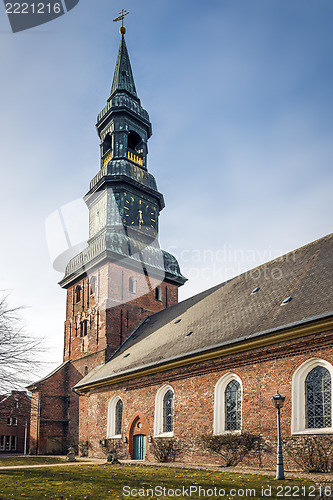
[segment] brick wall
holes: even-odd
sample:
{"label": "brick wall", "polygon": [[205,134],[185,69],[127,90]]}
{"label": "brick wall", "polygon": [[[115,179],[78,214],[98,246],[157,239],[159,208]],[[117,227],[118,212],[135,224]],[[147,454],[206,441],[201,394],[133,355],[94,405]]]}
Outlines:
{"label": "brick wall", "polygon": [[[234,373],[240,377],[243,387],[242,420],[242,430],[260,434],[274,442],[276,438],[276,410],[272,407],[271,397],[278,391],[287,398],[281,414],[282,436],[287,437],[291,435],[291,385],[293,373],[303,362],[312,357],[321,358],[333,364],[333,356],[331,348],[333,331],[276,345],[185,367],[141,378],[105,388],[95,389],[88,394],[80,396],[80,439],[89,441],[89,454],[93,456],[104,456],[99,440],[106,438],[108,402],[113,395],[121,396],[123,403],[123,437],[127,437],[128,443],[124,444],[122,439],[114,440],[121,458],[130,458],[129,450],[131,446],[130,425],[139,410],[148,423],[149,435],[154,436],[154,417],[155,397],[158,389],[165,384],[171,385],[175,394],[175,412],[174,435],[182,440],[187,450],[183,460],[201,462],[218,463],[217,458],[203,451],[196,445],[196,438],[202,434],[213,431],[214,405],[214,388],[219,379],[228,372]],[[265,466],[274,465],[276,456],[265,457]],[[147,459],[154,460],[150,446],[147,441],[148,450]]]}
{"label": "brick wall", "polygon": [[[31,401],[30,399],[25,391],[12,391],[10,395],[6,397],[4,396],[0,397],[1,402],[0,407],[0,435],[2,438],[2,446],[4,443],[4,449],[0,445],[0,453],[7,453],[11,452],[20,453],[24,453],[25,433],[27,431],[27,453],[29,449],[30,413]],[[9,435],[10,436],[9,445],[9,450],[6,444]],[[14,441],[14,436],[17,439]]]}
{"label": "brick wall", "polygon": [[[38,384],[33,393],[30,453],[67,453],[68,447],[73,445],[77,450],[79,438],[79,396],[71,390],[80,379],[97,366],[103,364],[135,328],[147,317],[178,302],[178,287],[173,284],[158,281],[152,278],[148,280],[144,274],[125,268],[113,263],[106,263],[90,275],[74,283],[67,291],[66,314],[64,337],[64,360],[69,362],[57,372]],[[136,279],[136,294],[129,292],[129,277]],[[156,300],[155,287],[161,285],[162,300]],[[81,286],[80,301],[76,299],[76,286]],[[95,277],[95,288],[91,289],[91,277]],[[81,326],[83,322],[87,322],[83,330]]]}
{"label": "brick wall", "polygon": [[[148,316],[178,303],[178,289],[177,285],[159,281],[153,278],[148,278],[142,273],[126,268],[114,263],[106,263],[94,272],[79,281],[75,282],[67,291],[66,314],[64,337],[64,360],[78,359],[87,354],[107,349],[107,358],[111,355],[134,329]],[[136,293],[130,293],[129,288],[129,277],[136,279]],[[155,299],[155,287],[161,285],[162,301]],[[95,280],[95,292],[91,293],[89,282],[93,276]],[[81,287],[80,300],[77,301],[75,292],[78,286]]]}

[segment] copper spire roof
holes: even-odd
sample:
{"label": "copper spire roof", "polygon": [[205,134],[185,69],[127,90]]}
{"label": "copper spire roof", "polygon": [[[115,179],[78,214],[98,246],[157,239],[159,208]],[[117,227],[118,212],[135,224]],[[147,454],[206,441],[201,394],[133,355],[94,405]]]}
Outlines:
{"label": "copper spire roof", "polygon": [[119,49],[111,91],[111,96],[117,91],[126,91],[132,95],[137,97],[136,89],[126,44],[124,34],[122,34]]}

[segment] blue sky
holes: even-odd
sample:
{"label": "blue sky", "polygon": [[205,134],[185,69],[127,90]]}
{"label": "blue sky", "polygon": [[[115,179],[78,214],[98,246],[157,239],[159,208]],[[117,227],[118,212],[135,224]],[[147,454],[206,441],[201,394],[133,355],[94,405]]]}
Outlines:
{"label": "blue sky", "polygon": [[33,30],[12,35],[4,10],[0,5],[1,114],[0,119],[1,149],[1,193],[0,202],[2,229],[0,288],[10,290],[12,304],[25,305],[23,314],[28,330],[47,339],[46,360],[61,362],[66,293],[56,284],[63,276],[52,269],[45,237],[45,219],[56,209],[83,196],[88,190],[89,182],[99,169],[99,142],[95,128],[97,114],[104,106],[109,94],[119,42],[119,26],[111,21],[123,7],[128,9],[126,38],[138,93],[144,107],[148,110],[153,126],[153,135],[149,142],[148,168],[155,176],[167,204],[160,218],[160,238],[163,248],[178,256],[183,272],[190,279],[179,295],[184,298],[286,252],[332,232],[333,186],[332,52],[333,38],[332,24],[333,4],[331,0],[282,0],[140,1],[80,0],[78,6],[61,18]]}

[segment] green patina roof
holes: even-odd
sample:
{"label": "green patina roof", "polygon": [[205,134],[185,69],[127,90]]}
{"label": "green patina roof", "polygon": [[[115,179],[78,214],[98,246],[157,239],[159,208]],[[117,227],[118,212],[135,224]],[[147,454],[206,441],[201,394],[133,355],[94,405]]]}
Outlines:
{"label": "green patina roof", "polygon": [[118,90],[126,90],[131,94],[137,97],[137,95],[133,76],[129,57],[125,41],[124,35],[122,35],[115,70],[111,91],[111,95]]}

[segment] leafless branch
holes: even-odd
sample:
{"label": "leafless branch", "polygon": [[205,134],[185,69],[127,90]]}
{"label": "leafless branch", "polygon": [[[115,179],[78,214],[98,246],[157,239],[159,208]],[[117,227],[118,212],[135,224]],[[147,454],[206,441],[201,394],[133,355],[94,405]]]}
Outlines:
{"label": "leafless branch", "polygon": [[11,308],[8,303],[8,296],[4,294],[0,297],[0,393],[5,393],[14,389],[21,389],[25,386],[33,381],[37,376],[38,370],[42,364],[41,355],[43,351],[41,340],[30,335],[25,331],[20,314],[21,308]]}

